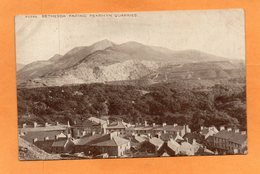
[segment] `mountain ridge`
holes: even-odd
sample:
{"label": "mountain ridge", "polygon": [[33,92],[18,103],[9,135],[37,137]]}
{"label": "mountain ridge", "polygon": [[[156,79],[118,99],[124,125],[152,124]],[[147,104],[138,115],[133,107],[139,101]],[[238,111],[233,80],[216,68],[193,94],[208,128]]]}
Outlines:
{"label": "mountain ridge", "polygon": [[[42,61],[34,62],[26,66],[17,72],[17,77],[18,85],[34,87],[35,86],[56,86],[81,83],[93,83],[100,82],[102,83],[111,81],[132,80],[140,79],[152,73],[156,73],[161,68],[166,67],[169,65],[181,65],[192,64],[196,65],[196,63],[203,64],[207,62],[215,62],[217,61],[230,62],[225,66],[231,66],[231,61],[227,58],[216,56],[197,50],[186,50],[174,51],[167,48],[146,45],[133,41],[126,42],[121,44],[115,44],[114,42],[104,39],[89,46],[75,47],[62,56],[57,54],[48,60],[46,61]],[[222,77],[230,78],[230,76],[221,70]],[[172,66],[171,71],[175,71],[176,66]],[[210,66],[214,67],[218,65],[211,63]],[[213,75],[212,77],[218,77],[218,75]],[[210,71],[203,71],[206,73]],[[185,71],[189,71],[187,68]]]}

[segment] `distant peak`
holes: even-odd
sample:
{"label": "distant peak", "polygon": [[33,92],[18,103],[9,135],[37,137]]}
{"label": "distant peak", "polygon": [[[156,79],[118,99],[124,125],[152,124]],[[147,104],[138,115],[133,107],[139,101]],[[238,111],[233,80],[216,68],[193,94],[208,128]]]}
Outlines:
{"label": "distant peak", "polygon": [[124,43],[123,43],[118,46],[123,47],[125,47],[135,49],[135,48],[139,48],[145,46],[144,44],[134,41],[129,41]]}
{"label": "distant peak", "polygon": [[143,45],[143,44],[136,41],[129,41],[123,44],[136,45]]}
{"label": "distant peak", "polygon": [[109,44],[113,45],[115,44],[111,41],[107,39],[103,39],[105,40],[101,40],[99,41],[94,43],[93,45],[102,44]]}
{"label": "distant peak", "polygon": [[114,46],[116,44],[111,41],[107,39],[105,39],[100,41],[99,41],[95,43],[92,45],[91,46],[98,50],[102,50],[107,48],[110,47]]}
{"label": "distant peak", "polygon": [[48,60],[53,61],[57,61],[58,59],[62,57],[62,55],[58,54],[56,54]]}

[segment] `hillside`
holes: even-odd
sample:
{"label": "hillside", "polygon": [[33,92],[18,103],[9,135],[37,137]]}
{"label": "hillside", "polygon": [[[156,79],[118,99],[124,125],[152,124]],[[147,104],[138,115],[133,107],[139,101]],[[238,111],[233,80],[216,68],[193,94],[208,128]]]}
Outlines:
{"label": "hillside", "polygon": [[164,82],[168,82],[173,81],[177,79],[186,80],[217,80],[235,78],[245,77],[245,69],[243,64],[235,64],[229,61],[212,61],[210,62],[191,63],[181,64],[169,65],[161,67],[155,72],[150,74],[149,75],[142,78],[142,80],[146,80],[149,79],[154,83]]}
{"label": "hillside", "polygon": [[[241,73],[241,68],[234,65],[229,59],[212,55],[195,50],[172,51],[172,50],[165,48],[145,45],[137,42],[128,42],[121,44],[116,44],[108,40],[104,40],[85,47],[76,47],[64,55],[56,55],[46,61],[33,62],[17,72],[17,81],[19,87],[31,87],[54,86],[58,86],[74,84],[95,83],[99,82],[104,83],[115,81],[137,80],[146,78],[151,79],[152,76],[166,76],[170,75],[173,79],[178,78],[184,79],[195,78],[227,78],[238,77]],[[153,82],[161,82],[168,79],[158,80],[162,78],[158,78]],[[210,73],[211,75],[204,77],[203,75]],[[193,66],[194,66],[198,69],[192,71]]]}
{"label": "hillside", "polygon": [[53,72],[70,67],[76,64],[87,56],[98,50],[102,50],[113,45],[113,43],[109,41],[105,40],[96,43],[90,46],[80,47],[78,47],[74,48],[68,52],[64,55],[55,55],[48,60],[46,61],[41,61],[33,62],[27,65],[23,68],[18,71],[17,74],[17,78],[18,84],[22,83],[35,78],[38,78],[47,74],[51,72]]}
{"label": "hillside", "polygon": [[34,145],[19,137],[18,142],[19,140],[19,159],[22,160],[47,160],[60,159],[62,158],[58,155],[49,154],[44,151],[40,149]]}

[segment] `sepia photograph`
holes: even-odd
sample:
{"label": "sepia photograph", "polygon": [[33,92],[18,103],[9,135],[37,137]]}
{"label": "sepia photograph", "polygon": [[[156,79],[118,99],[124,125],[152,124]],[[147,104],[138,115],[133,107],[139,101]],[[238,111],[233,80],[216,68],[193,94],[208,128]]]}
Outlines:
{"label": "sepia photograph", "polygon": [[19,160],[44,160],[132,158],[231,155],[246,155],[248,151],[247,139],[245,40],[245,30],[244,11],[240,9],[227,9],[223,10],[190,10],[168,11],[101,13],[19,15],[15,17],[16,65],[17,99],[18,114],[17,131],[19,151]]}

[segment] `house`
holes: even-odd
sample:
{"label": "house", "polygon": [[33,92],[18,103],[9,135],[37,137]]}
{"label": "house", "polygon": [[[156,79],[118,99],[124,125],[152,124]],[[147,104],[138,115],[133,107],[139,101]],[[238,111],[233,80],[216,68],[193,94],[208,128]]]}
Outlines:
{"label": "house", "polygon": [[88,117],[88,120],[96,124],[100,124],[101,125],[105,124],[109,124],[109,120],[104,117],[101,117],[105,119],[102,119],[94,117],[90,117],[89,119]]}
{"label": "house", "polygon": [[139,134],[143,134],[143,135],[147,134],[151,134],[153,129],[153,127],[151,126],[147,126],[138,125],[134,126],[126,128],[126,134],[128,135]]}
{"label": "house", "polygon": [[195,155],[194,149],[193,145],[186,141],[182,141],[184,142],[181,142],[179,149],[179,155],[187,155],[188,156]]}
{"label": "house", "polygon": [[213,146],[219,151],[225,153],[237,154],[238,153],[245,153],[247,148],[247,138],[246,133],[245,131],[239,132],[239,129],[233,130],[230,128],[226,129],[223,127],[222,126],[220,130],[217,134],[213,135]]}
{"label": "house", "polygon": [[106,133],[104,129],[109,122],[108,120],[103,120],[95,117],[91,117],[81,122],[74,122],[74,125],[70,126],[72,137],[77,138],[79,138],[86,135],[90,135],[94,132],[99,134],[104,133]]}
{"label": "house", "polygon": [[106,133],[119,132],[121,134],[125,134],[126,129],[128,126],[128,124],[122,121],[117,121],[115,122],[114,122],[110,124],[109,124],[106,126],[104,126],[104,129]]}
{"label": "house", "polygon": [[179,134],[179,132],[176,132],[178,133],[171,135],[173,134],[165,133],[161,133],[163,134],[159,133],[157,134],[158,138],[162,139],[164,141],[175,140],[173,141],[180,142],[184,140]]}
{"label": "house", "polygon": [[39,148],[47,152],[51,153],[52,149],[53,148],[51,148],[54,141],[60,139],[67,139],[66,131],[62,130],[50,130],[46,131],[37,131],[23,132],[23,133],[20,137],[29,142],[35,145]]}
{"label": "house", "polygon": [[164,141],[159,138],[155,137],[151,137],[153,138],[150,138],[142,143],[140,149],[141,152],[153,153],[156,154],[157,152],[161,147],[164,143]]}
{"label": "house", "polygon": [[20,135],[23,136],[27,133],[30,132],[40,132],[51,131],[66,132],[67,130],[67,125],[59,124],[57,121],[55,125],[48,124],[47,122],[43,125],[44,124],[40,124],[36,122],[34,122],[33,125],[28,125],[30,124],[23,123],[22,127],[18,128],[19,132]]}
{"label": "house", "polygon": [[75,152],[86,152],[84,153],[88,154],[90,153],[89,149],[91,142],[96,141],[102,141],[104,139],[104,135],[102,134],[92,134],[94,135],[89,136],[91,135],[86,135],[78,139],[73,140],[74,144],[75,144],[74,149]]}
{"label": "house", "polygon": [[101,153],[101,154],[106,153],[110,156],[112,156],[121,157],[125,155],[128,150],[130,150],[130,141],[126,139],[122,138],[118,136],[113,136],[108,140],[100,142],[95,143],[90,145],[90,146],[94,148]]}
{"label": "house", "polygon": [[219,132],[215,126],[207,127],[201,126],[200,129],[200,134],[204,136],[204,139],[208,139],[207,138],[216,134]]}
{"label": "house", "polygon": [[175,156],[179,154],[180,147],[180,143],[179,145],[175,140],[170,139],[172,140],[165,141],[163,145],[159,148],[158,153],[157,151],[158,156]]}
{"label": "house", "polygon": [[59,153],[72,152],[73,150],[74,143],[73,142],[71,139],[57,139],[59,140],[54,141],[51,147],[52,149],[52,153]]}
{"label": "house", "polygon": [[74,141],[75,147],[75,152],[83,152],[88,155],[94,155],[94,156],[99,154],[106,153],[110,156],[115,156],[120,157],[124,155],[125,155],[126,151],[130,150],[130,141],[126,139],[120,137],[118,132],[111,132],[113,133],[105,134],[95,134],[91,136],[86,136],[82,137],[79,139]]}
{"label": "house", "polygon": [[183,138],[184,138],[184,140],[188,141],[191,145],[195,139],[197,143],[204,144],[205,141],[204,136],[199,133],[195,132],[191,132],[193,133],[189,133],[185,134]]}
{"label": "house", "polygon": [[136,135],[134,135],[129,137],[131,148],[131,149],[136,150],[140,149],[142,143],[146,141],[148,139],[142,136]]}
{"label": "house", "polygon": [[177,124],[172,125],[168,125],[165,123],[164,123],[161,125],[156,125],[153,123],[152,125],[148,125],[145,121],[145,124],[143,125],[138,125],[130,127],[129,126],[126,130],[126,134],[130,134],[128,135],[135,134],[145,134],[156,135],[159,133],[167,133],[173,135],[177,135],[177,134],[182,137],[187,133],[190,133],[191,131],[188,125],[185,125],[181,126]]}
{"label": "house", "polygon": [[73,124],[70,128],[72,137],[75,138],[79,138],[88,134],[92,134],[94,128],[95,126],[97,130],[97,126],[99,129],[96,131],[100,131],[101,130],[101,126],[98,124],[92,124],[94,123],[88,120],[85,120],[81,122],[74,122],[74,126]]}
{"label": "house", "polygon": [[186,133],[190,133],[191,131],[188,125],[185,125],[181,126],[176,124],[172,125],[168,125],[165,123],[162,124],[164,125],[157,127],[156,126],[153,130],[154,135],[155,134],[160,133],[168,133],[172,135],[174,135],[179,134],[182,138]]}
{"label": "house", "polygon": [[42,142],[48,140],[53,140],[53,141],[59,137],[59,136],[64,135],[67,133],[63,130],[51,130],[49,131],[35,131],[25,132],[24,131],[23,136],[20,137],[31,143],[34,143],[38,141],[38,142]]}

